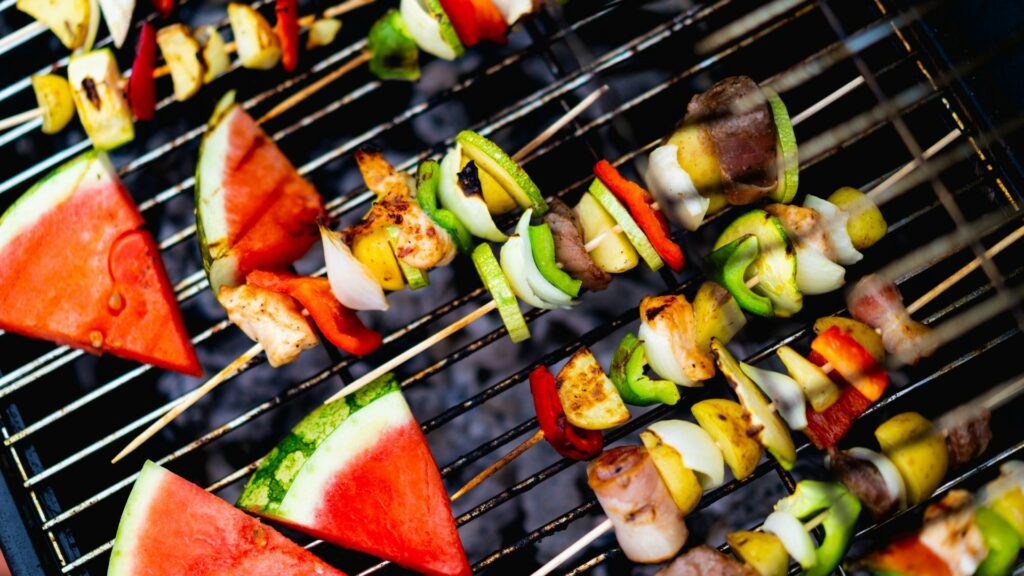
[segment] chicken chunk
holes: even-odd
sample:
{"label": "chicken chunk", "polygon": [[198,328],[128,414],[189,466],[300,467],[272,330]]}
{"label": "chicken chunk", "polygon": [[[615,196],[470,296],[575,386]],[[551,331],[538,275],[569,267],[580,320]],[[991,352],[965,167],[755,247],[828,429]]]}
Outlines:
{"label": "chicken chunk", "polygon": [[246,285],[235,287],[222,287],[218,299],[227,312],[229,319],[240,328],[250,338],[263,346],[271,366],[277,367],[294,361],[303,351],[318,345],[318,340],[308,320],[303,316],[301,307],[294,299],[288,296],[267,290]]}

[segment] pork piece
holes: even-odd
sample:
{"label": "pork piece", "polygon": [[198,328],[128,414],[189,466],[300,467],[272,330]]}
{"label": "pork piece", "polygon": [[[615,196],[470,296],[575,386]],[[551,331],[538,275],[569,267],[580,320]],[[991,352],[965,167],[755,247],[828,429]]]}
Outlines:
{"label": "pork piece", "polygon": [[963,406],[939,420],[939,425],[945,434],[950,469],[955,469],[980,456],[987,448],[992,436],[990,425],[991,413],[987,410],[975,408],[971,406]]}
{"label": "pork piece", "polygon": [[655,576],[758,576],[758,572],[751,567],[735,560],[705,545],[700,545],[688,551],[674,560],[671,564],[657,572]]}
{"label": "pork piece", "polygon": [[[777,187],[777,170],[776,131],[770,108],[758,85],[748,76],[725,78],[705,92],[694,96],[689,102],[685,121],[703,123],[716,149],[726,197],[731,204],[749,204],[767,195]],[[732,107],[742,103],[742,109],[737,112]]]}
{"label": "pork piece", "polygon": [[901,294],[895,284],[875,274],[871,274],[858,281],[847,295],[847,302],[851,315],[856,319],[867,324],[880,332],[886,350],[901,362],[912,365],[917,363],[921,358],[930,356],[935,351],[937,344],[931,336],[931,328],[913,320],[904,306]]}
{"label": "pork piece", "polygon": [[605,289],[612,280],[612,276],[598,267],[586,250],[581,226],[572,209],[556,198],[549,203],[549,210],[543,218],[550,228],[554,238],[556,260],[570,276],[582,282],[582,287],[593,292]]}
{"label": "pork piece", "polygon": [[360,149],[354,154],[367,186],[377,195],[377,199],[366,218],[354,228],[352,233],[368,232],[377,226],[396,226],[398,230],[395,252],[396,256],[409,266],[423,270],[447,264],[454,258],[456,251],[454,243],[447,231],[436,225],[420,207],[414,197],[415,181],[407,174],[398,172],[387,161],[379,150]]}
{"label": "pork piece", "polygon": [[765,211],[777,217],[782,222],[783,226],[794,242],[799,242],[817,251],[830,260],[836,263],[837,257],[828,233],[822,221],[822,216],[814,210],[798,206],[779,204],[770,204],[764,207]]}
{"label": "pork piece", "polygon": [[715,365],[713,359],[697,344],[695,311],[691,305],[683,295],[647,296],[640,303],[640,319],[663,338],[670,342],[673,354],[687,378],[694,382],[699,382],[710,379],[715,373]]}
{"label": "pork piece", "polygon": [[834,447],[830,447],[828,451],[830,469],[835,478],[841,483],[869,509],[875,517],[880,518],[895,510],[899,503],[897,495],[890,492],[882,475],[876,467],[870,462],[853,456]]}
{"label": "pork piece", "polygon": [[963,490],[952,490],[937,503],[926,508],[924,515],[924,524],[919,536],[919,540],[941,558],[949,568],[952,576],[969,576],[974,574],[988,552],[980,530],[974,520],[974,513],[971,494]]}
{"label": "pork piece", "polygon": [[631,561],[641,563],[658,563],[672,558],[686,542],[688,534],[683,515],[672,499],[647,451],[641,446],[623,446],[607,450],[587,466],[588,481],[605,513],[612,521],[618,542],[625,554]]}
{"label": "pork piece", "polygon": [[305,350],[318,345],[318,340],[300,306],[294,299],[289,296],[247,285],[243,285],[236,287],[221,287],[218,299],[227,312],[229,320],[240,328],[251,339],[262,345],[272,367],[276,367],[292,362]]}

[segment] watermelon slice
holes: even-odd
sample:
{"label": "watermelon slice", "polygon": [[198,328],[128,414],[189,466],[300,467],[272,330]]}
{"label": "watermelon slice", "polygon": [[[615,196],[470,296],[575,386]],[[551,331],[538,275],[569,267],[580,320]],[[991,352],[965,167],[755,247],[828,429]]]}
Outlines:
{"label": "watermelon slice", "polygon": [[155,243],[150,234],[141,227],[144,221],[105,153],[91,151],[68,161],[26,192],[0,218],[0,329],[53,341],[99,354],[103,352],[196,376],[203,374],[184,324]]}
{"label": "watermelon slice", "polygon": [[210,493],[152,462],[147,461],[133,487],[120,521],[107,572],[108,576],[345,576],[268,526],[238,510]]}
{"label": "watermelon slice", "polygon": [[221,286],[235,286],[243,283],[247,273],[257,269],[275,271],[286,270],[292,262],[303,256],[319,238],[317,220],[324,212],[322,199],[312,185],[302,178],[294,167],[270,138],[242,108],[233,102],[233,94],[229,93],[214,112],[203,140],[195,179],[197,228],[203,262],[214,294],[218,294]]}
{"label": "watermelon slice", "polygon": [[436,576],[462,576],[472,574],[456,530],[446,492],[425,438],[392,375],[387,375],[352,395],[323,406],[302,420],[263,460],[236,503],[240,507],[344,547],[371,554],[424,574]]}

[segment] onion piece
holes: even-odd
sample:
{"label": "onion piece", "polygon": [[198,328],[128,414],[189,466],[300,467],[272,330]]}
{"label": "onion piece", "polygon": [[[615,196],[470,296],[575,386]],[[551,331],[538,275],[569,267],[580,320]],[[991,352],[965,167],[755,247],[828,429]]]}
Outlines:
{"label": "onion piece", "polygon": [[773,402],[775,409],[792,429],[801,430],[807,427],[805,397],[801,388],[797,382],[789,376],[778,372],[762,369],[740,361],[740,368]]}
{"label": "onion piece", "polygon": [[854,457],[871,463],[879,472],[885,482],[886,487],[892,497],[893,495],[898,503],[901,510],[907,508],[907,495],[905,485],[901,474],[889,458],[882,454],[863,447],[855,447],[848,450],[849,454]]}
{"label": "onion piece", "polygon": [[525,211],[516,227],[516,233],[519,237],[521,242],[520,246],[525,270],[526,280],[536,296],[546,303],[545,308],[554,308],[558,307],[569,308],[573,305],[572,297],[562,291],[548,281],[539,270],[533,258],[532,247],[529,238],[529,230],[532,208]]}
{"label": "onion piece", "polygon": [[505,242],[500,251],[500,264],[512,290],[520,300],[536,308],[553,308],[537,296],[530,286],[526,274],[526,266],[523,256],[522,239],[517,235],[513,235]]}
{"label": "onion piece", "polygon": [[796,279],[797,287],[803,295],[814,295],[827,293],[838,289],[845,284],[845,269],[832,261],[815,249],[802,242],[797,242],[796,247],[797,269]]}
{"label": "onion piece", "polygon": [[420,0],[400,0],[400,13],[407,31],[419,48],[439,58],[451,61],[457,57],[455,49],[446,42],[441,32],[441,25],[427,10],[422,4]]}
{"label": "onion piece", "polygon": [[837,206],[828,201],[812,195],[807,195],[804,202],[804,207],[812,209],[819,213],[823,218],[830,242],[837,256],[837,263],[844,265],[850,265],[860,261],[864,257],[854,246],[847,229],[849,215]]}
{"label": "onion piece", "polygon": [[332,292],[341,304],[353,310],[387,310],[389,305],[383,289],[373,277],[365,265],[356,258],[337,232],[332,231],[324,226],[320,227],[328,278]]}
{"label": "onion piece", "polygon": [[1012,460],[1003,464],[1000,468],[1001,473],[999,477],[985,485],[981,491],[979,500],[984,504],[988,504],[999,498],[1006,492],[1017,488],[1024,492],[1024,462],[1017,460]]}
{"label": "onion piece", "polygon": [[694,472],[703,490],[707,491],[722,485],[725,481],[724,460],[721,452],[709,434],[701,427],[691,422],[682,420],[664,420],[653,424],[647,429],[656,434],[662,442],[675,450],[680,456],[684,466]]}
{"label": "onion piece", "polygon": [[788,554],[792,557],[806,570],[813,568],[817,562],[815,543],[800,521],[794,516],[786,512],[776,511],[768,516],[763,523],[762,530],[767,533],[773,534],[781,540]]}
{"label": "onion piece", "polygon": [[672,381],[678,385],[691,387],[700,385],[687,377],[675,355],[670,340],[645,322],[641,322],[638,332],[638,337],[642,341],[648,361],[649,367],[661,378]]}
{"label": "onion piece", "polygon": [[694,231],[700,226],[710,205],[710,200],[700,194],[689,175],[679,164],[677,154],[678,147],[674,144],[665,144],[650,152],[646,181],[649,191],[657,199],[662,210],[672,210],[674,214],[687,230]]}

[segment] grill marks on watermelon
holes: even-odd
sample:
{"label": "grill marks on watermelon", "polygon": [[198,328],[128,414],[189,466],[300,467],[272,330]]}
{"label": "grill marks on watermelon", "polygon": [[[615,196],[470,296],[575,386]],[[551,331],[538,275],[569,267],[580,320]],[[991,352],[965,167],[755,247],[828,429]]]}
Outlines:
{"label": "grill marks on watermelon", "polygon": [[[152,236],[141,228],[144,220],[104,154],[88,152],[64,165],[27,192],[0,220],[0,238],[7,240],[0,248],[0,328],[21,334],[65,344],[97,354],[107,352],[117,356],[197,376],[202,373]],[[84,171],[79,179],[60,178],[59,171]],[[53,187],[73,186],[70,193]]]}

